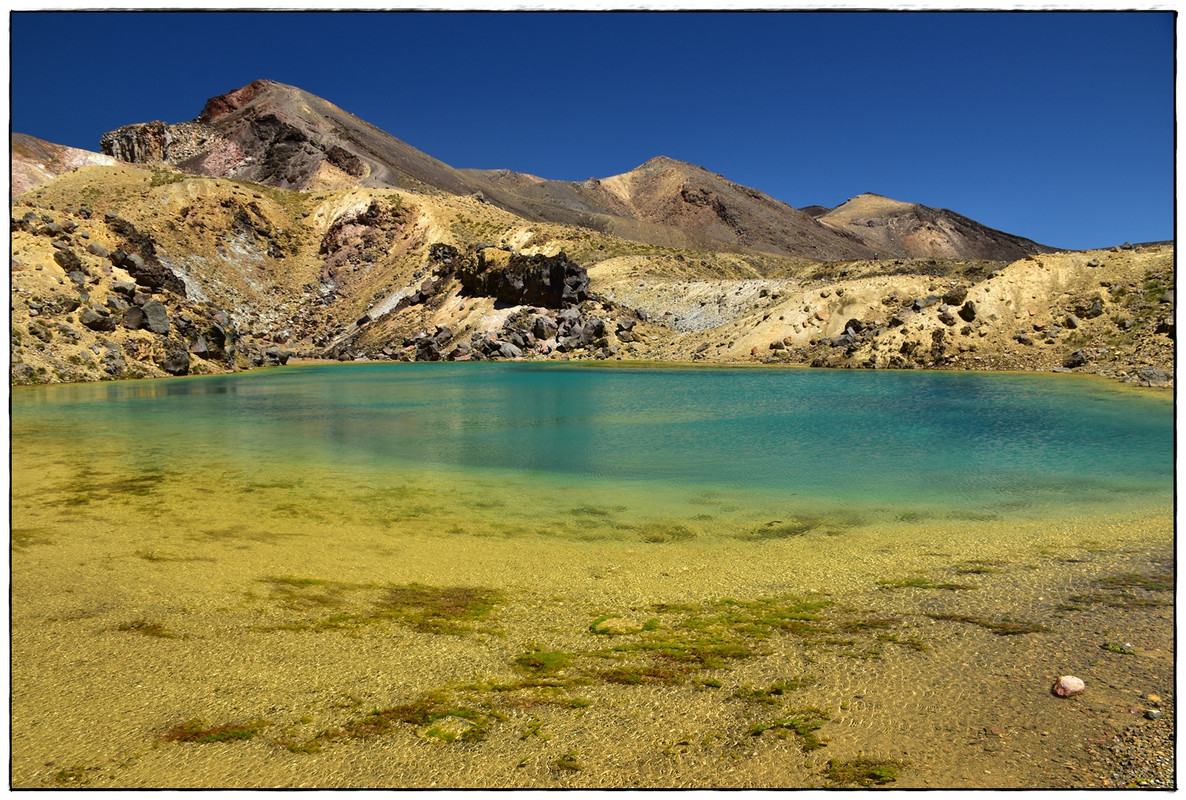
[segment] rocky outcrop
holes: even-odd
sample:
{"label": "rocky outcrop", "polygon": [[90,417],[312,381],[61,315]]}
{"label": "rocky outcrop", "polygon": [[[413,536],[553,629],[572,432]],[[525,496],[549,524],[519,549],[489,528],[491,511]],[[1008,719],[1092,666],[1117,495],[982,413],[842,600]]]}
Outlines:
{"label": "rocky outcrop", "polygon": [[109,213],[104,217],[108,228],[125,242],[128,250],[120,249],[111,253],[108,257],[114,266],[123,267],[140,284],[153,289],[166,289],[184,297],[186,293],[185,284],[179,277],[161,263],[157,256],[155,243],[151,237],[139,231],[132,222]]}
{"label": "rocky outcrop", "polygon": [[586,270],[568,259],[563,252],[555,256],[508,254],[490,247],[476,252],[462,264],[458,272],[464,293],[489,297],[510,305],[527,305],[558,309],[581,303],[590,298],[589,279]]}
{"label": "rocky outcrop", "polygon": [[103,154],[125,162],[148,164],[179,164],[221,144],[222,140],[217,133],[206,125],[198,123],[185,123],[169,125],[161,121],[152,121],[144,123],[131,124],[103,134],[100,141],[100,149]]}

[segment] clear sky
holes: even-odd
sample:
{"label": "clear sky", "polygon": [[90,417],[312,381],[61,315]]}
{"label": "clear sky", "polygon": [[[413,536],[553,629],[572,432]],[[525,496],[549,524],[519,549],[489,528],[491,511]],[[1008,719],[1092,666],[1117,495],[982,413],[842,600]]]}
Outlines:
{"label": "clear sky", "polygon": [[94,151],[105,130],[157,118],[172,123],[195,119],[207,99],[263,77],[309,90],[454,167],[505,168],[555,179],[578,180],[624,173],[658,154],[689,161],[796,206],[835,206],[863,191],[954,210],[984,224],[1058,247],[1077,249],[1174,238],[1174,16],[1172,12],[509,12],[78,12],[11,14],[11,130]]}

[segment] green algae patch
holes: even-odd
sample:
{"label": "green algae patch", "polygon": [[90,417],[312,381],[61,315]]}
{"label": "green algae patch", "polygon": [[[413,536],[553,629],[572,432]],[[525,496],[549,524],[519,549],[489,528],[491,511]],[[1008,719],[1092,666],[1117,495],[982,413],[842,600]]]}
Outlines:
{"label": "green algae patch", "polygon": [[443,633],[459,635],[473,631],[475,624],[485,619],[504,598],[499,592],[493,589],[472,587],[432,587],[415,584],[390,588],[376,613],[381,617],[391,619],[424,633]]}
{"label": "green algae patch", "polygon": [[833,759],[828,761],[824,776],[830,783],[843,787],[868,787],[882,785],[893,782],[898,778],[899,771],[907,765],[901,761],[861,758],[844,761]]}
{"label": "green algae patch", "polygon": [[155,621],[141,619],[118,625],[116,629],[121,632],[132,632],[151,637],[160,638],[179,638],[177,634],[167,628],[163,623]]}
{"label": "green algae patch", "polygon": [[518,656],[514,660],[515,666],[532,675],[555,675],[563,671],[573,659],[572,654],[557,650],[544,651],[540,650],[535,650]]}
{"label": "green algae patch", "polygon": [[207,727],[201,719],[194,719],[173,726],[162,735],[164,741],[205,744],[209,743],[243,741],[249,740],[270,723],[265,720],[256,720],[246,723],[235,723]]}
{"label": "green algae patch", "polygon": [[495,717],[491,709],[473,706],[452,699],[449,693],[439,691],[427,693],[408,703],[381,710],[377,709],[364,717],[353,720],[345,728],[346,733],[354,738],[370,738],[390,731],[397,722],[418,727],[423,737],[445,743],[456,741],[480,741],[486,738],[491,723]]}
{"label": "green algae patch", "polygon": [[1039,624],[1023,620],[1015,620],[1008,616],[1002,617],[999,621],[970,615],[927,613],[928,617],[942,621],[950,621],[973,624],[985,628],[998,635],[1018,635],[1041,632],[1047,632],[1051,630]]}
{"label": "green algae patch", "polygon": [[784,737],[792,735],[796,736],[802,749],[807,752],[826,746],[826,741],[815,734],[831,717],[825,712],[815,707],[797,711],[787,717],[764,723],[754,724],[749,731],[750,736],[760,737],[769,731]]}
{"label": "green algae patch", "polygon": [[912,588],[925,589],[936,589],[954,591],[976,589],[974,585],[947,582],[937,583],[925,576],[912,576],[904,578],[881,580],[877,582],[881,588],[889,590]]}
{"label": "green algae patch", "polygon": [[438,587],[415,584],[392,586],[344,583],[305,577],[284,576],[261,579],[271,587],[271,598],[287,609],[300,611],[321,610],[333,612],[324,617],[274,626],[283,630],[328,630],[354,628],[386,621],[399,624],[421,633],[463,635],[477,631],[494,632],[482,624],[505,598],[495,589],[479,587]]}
{"label": "green algae patch", "polygon": [[818,679],[807,677],[800,677],[775,682],[765,688],[758,688],[747,686],[740,687],[733,693],[733,698],[748,703],[771,704],[781,702],[785,695],[816,683]]}
{"label": "green algae patch", "polygon": [[1094,579],[1092,589],[1084,593],[1071,595],[1065,603],[1059,605],[1060,610],[1085,610],[1090,606],[1102,605],[1107,607],[1127,609],[1173,605],[1173,598],[1164,595],[1174,591],[1175,579],[1171,573],[1124,573]]}

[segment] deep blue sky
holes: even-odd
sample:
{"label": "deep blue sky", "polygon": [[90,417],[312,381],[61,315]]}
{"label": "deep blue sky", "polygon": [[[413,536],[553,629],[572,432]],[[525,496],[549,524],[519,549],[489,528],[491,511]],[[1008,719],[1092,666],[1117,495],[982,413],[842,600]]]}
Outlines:
{"label": "deep blue sky", "polygon": [[97,151],[102,133],[124,124],[159,119],[172,123],[194,119],[208,99],[261,77],[305,88],[455,167],[507,168],[555,179],[578,180],[624,173],[658,154],[686,160],[796,206],[836,205],[864,191],[956,211],[988,225],[1058,247],[1085,248],[1173,238],[1174,186],[1174,17],[1172,13],[1062,12],[482,13],[76,12],[11,14],[11,129],[62,144]]}

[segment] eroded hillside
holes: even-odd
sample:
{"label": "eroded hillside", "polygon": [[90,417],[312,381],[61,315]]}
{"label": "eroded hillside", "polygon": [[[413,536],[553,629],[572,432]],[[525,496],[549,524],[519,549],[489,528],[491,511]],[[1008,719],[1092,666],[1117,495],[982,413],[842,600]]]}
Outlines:
{"label": "eroded hillside", "polygon": [[235,179],[191,176],[167,169],[123,165],[78,167],[15,199],[12,230],[12,380],[20,384],[232,371],[304,358],[399,360],[578,359],[582,358],[795,364],[861,368],[1037,369],[1097,372],[1156,386],[1173,382],[1173,247],[1166,245],[1028,256],[1012,263],[958,259],[890,259],[831,262],[643,244],[572,225],[526,220],[472,196],[356,187],[331,191],[295,192]]}

